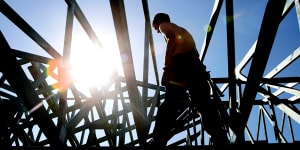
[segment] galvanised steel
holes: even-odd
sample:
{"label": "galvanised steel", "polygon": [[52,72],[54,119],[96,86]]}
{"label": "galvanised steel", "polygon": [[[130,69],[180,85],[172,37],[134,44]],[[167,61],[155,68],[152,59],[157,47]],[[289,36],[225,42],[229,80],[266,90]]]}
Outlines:
{"label": "galvanised steel", "polygon": [[[63,56],[53,47],[24,19],[10,6],[4,1],[0,1],[0,12],[48,54],[47,56],[14,49],[1,31],[0,36],[0,111],[1,116],[0,133],[0,147],[26,146],[57,147],[134,147],[145,146],[151,137],[151,125],[155,120],[156,110],[159,102],[164,100],[164,88],[160,86],[153,40],[151,29],[148,1],[142,0],[145,25],[144,62],[143,82],[136,79],[124,4],[123,0],[109,0],[120,53],[128,57],[121,57],[123,65],[124,75],[116,74],[105,88],[90,87],[88,93],[81,92],[70,79],[68,64],[70,59],[73,28],[75,18],[79,23],[92,42],[99,47],[103,46],[78,3],[74,0],[65,0],[67,11]],[[299,0],[268,1],[265,10],[258,37],[241,61],[236,62],[235,53],[235,29],[233,17],[227,17],[227,47],[226,51],[228,60],[228,77],[213,77],[210,81],[214,92],[212,96],[220,105],[220,109],[232,144],[281,144],[285,143],[296,144],[300,142],[300,116],[299,105],[300,89],[299,85],[300,79],[299,75],[281,77],[275,76],[285,70],[292,64],[299,61],[300,47],[295,50],[269,72],[266,73],[266,67],[271,60],[268,59],[273,48],[277,30],[291,9],[295,8],[298,16],[295,20],[299,23],[300,9]],[[174,134],[182,135],[168,144],[172,146],[210,146],[209,135],[202,129],[201,118],[187,103],[180,112]],[[200,59],[204,61],[213,36],[222,6],[226,5],[226,16],[233,16],[233,0],[215,0],[209,24],[211,30],[207,33],[202,46]],[[149,62],[153,63],[154,71],[155,83],[149,83]],[[243,73],[246,67],[249,69],[247,76]]]}

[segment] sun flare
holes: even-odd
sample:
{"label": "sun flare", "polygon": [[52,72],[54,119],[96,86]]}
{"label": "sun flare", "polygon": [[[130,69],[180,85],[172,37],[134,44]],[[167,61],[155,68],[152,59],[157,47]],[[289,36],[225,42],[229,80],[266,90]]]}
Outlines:
{"label": "sun flare", "polygon": [[88,88],[92,86],[97,87],[102,87],[107,86],[117,72],[115,63],[117,58],[116,55],[105,49],[101,47],[97,47],[89,40],[85,40],[79,39],[81,40],[74,40],[70,57],[70,63],[71,67],[70,74],[74,83],[76,87],[80,89],[84,88]]}

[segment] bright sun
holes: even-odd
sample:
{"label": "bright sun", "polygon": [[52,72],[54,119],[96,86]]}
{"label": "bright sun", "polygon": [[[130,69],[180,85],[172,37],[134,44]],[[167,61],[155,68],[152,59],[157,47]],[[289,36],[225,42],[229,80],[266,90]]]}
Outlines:
{"label": "bright sun", "polygon": [[74,39],[73,41],[71,53],[70,57],[70,61],[71,67],[70,74],[75,84],[78,89],[86,89],[92,86],[98,87],[102,88],[103,86],[107,86],[117,71],[118,66],[117,64],[118,60],[117,53],[110,49],[105,49],[100,47],[96,47],[91,40],[80,38],[82,39]]}

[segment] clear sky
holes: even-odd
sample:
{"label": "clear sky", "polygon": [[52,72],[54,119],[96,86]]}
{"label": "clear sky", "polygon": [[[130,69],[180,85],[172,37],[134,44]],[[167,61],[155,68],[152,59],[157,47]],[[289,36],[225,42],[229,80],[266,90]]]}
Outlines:
{"label": "clear sky", "polygon": [[[43,37],[51,45],[62,55],[63,48],[67,9],[67,5],[64,0],[6,0],[7,3]],[[214,4],[214,0],[150,0],[148,1],[151,20],[157,12],[164,12],[170,15],[171,21],[189,30],[194,37],[199,51],[200,52],[206,33],[206,28],[209,22]],[[258,36],[267,0],[234,0],[234,16],[236,65],[240,62],[256,40]],[[112,64],[118,68],[122,75],[116,35],[110,5],[108,0],[76,0],[98,37],[104,49],[106,49],[110,57],[102,68]],[[268,62],[265,73],[265,75],[299,47],[300,43],[299,25],[297,21],[297,17],[295,8],[293,8],[280,25],[277,34]],[[142,80],[144,51],[144,34],[145,22],[142,7],[142,2],[139,0],[125,0],[126,15],[129,29],[131,47],[137,80]],[[227,45],[226,32],[225,5],[225,0],[209,47],[204,61],[213,78],[228,77],[227,64]],[[11,48],[42,55],[49,57],[44,51],[12,23],[1,13],[0,16],[0,29],[8,41]],[[83,59],[82,55],[90,60],[97,54],[89,52],[89,49],[86,49],[88,41],[84,32],[76,19],[74,23],[73,43],[72,47],[74,52],[73,57],[74,63],[77,62],[89,61]],[[160,76],[162,71],[165,49],[165,45],[163,37],[154,30],[152,30],[156,55],[158,71]],[[300,75],[300,61],[297,60],[278,76],[284,77],[295,77]],[[151,61],[150,64],[149,77],[150,82],[155,84],[155,78]],[[78,56],[81,56],[80,61]],[[228,99],[228,97],[223,98]]]}

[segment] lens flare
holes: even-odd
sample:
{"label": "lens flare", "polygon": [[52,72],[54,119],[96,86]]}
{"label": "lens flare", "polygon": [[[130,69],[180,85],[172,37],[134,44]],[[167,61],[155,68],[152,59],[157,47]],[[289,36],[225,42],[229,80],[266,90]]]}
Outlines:
{"label": "lens flare", "polygon": [[205,25],[203,29],[205,33],[206,32],[208,33],[211,32],[212,28],[209,24],[208,24],[206,25]]}
{"label": "lens flare", "polygon": [[62,61],[58,60],[52,60],[48,62],[47,75],[53,79],[54,84],[52,86],[53,88],[58,90],[59,91],[63,91],[67,89],[69,85],[70,80],[69,71],[69,66],[67,64],[63,64]]}

